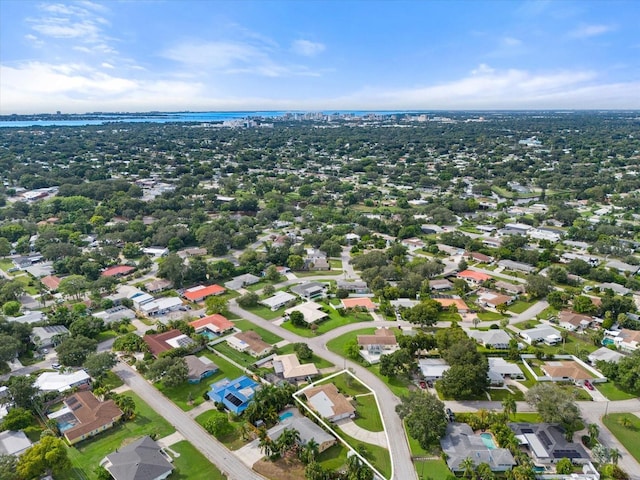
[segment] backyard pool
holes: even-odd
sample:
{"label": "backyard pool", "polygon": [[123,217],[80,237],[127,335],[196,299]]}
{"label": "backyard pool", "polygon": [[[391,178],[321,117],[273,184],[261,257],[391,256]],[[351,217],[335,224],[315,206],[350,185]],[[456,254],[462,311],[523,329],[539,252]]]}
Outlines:
{"label": "backyard pool", "polygon": [[485,446],[489,449],[496,449],[497,447],[495,443],[494,444],[493,436],[489,433],[481,433],[480,436]]}
{"label": "backyard pool", "polygon": [[205,337],[209,340],[213,340],[218,338],[216,335],[208,330],[205,329],[199,334]]}
{"label": "backyard pool", "polygon": [[613,339],[609,338],[604,338],[601,343],[605,346],[612,345],[615,343]]}
{"label": "backyard pool", "polygon": [[75,426],[76,425],[67,421],[61,421],[57,424],[60,432],[62,433],[71,428]]}
{"label": "backyard pool", "polygon": [[288,411],[279,416],[280,421],[283,421],[293,416],[293,413],[290,411]]}

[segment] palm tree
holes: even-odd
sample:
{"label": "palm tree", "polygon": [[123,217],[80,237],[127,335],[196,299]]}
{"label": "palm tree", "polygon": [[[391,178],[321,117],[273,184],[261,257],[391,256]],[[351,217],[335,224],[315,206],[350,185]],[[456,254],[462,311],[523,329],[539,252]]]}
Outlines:
{"label": "palm tree", "polygon": [[507,419],[512,415],[514,415],[517,411],[517,404],[515,400],[512,396],[507,396],[502,402],[503,411]]}
{"label": "palm tree", "polygon": [[297,446],[300,441],[300,436],[299,432],[295,429],[289,428],[285,428],[281,434],[278,438],[276,442],[276,449],[282,456],[286,453],[292,449]]}
{"label": "palm tree", "polygon": [[617,465],[619,459],[621,455],[621,452],[616,448],[611,448],[609,451],[610,460],[612,464]]}
{"label": "palm tree", "polygon": [[618,421],[619,424],[624,427],[627,428],[631,427],[632,423],[628,416],[622,416]]}
{"label": "palm tree", "polygon": [[495,478],[495,474],[493,473],[489,464],[483,462],[478,465],[476,469],[476,473],[478,476],[480,480],[494,480]]}
{"label": "palm tree", "polygon": [[113,400],[123,413],[123,418],[126,420],[132,419],[135,415],[135,407],[136,409],[135,401],[131,397],[124,395],[114,395]]}
{"label": "palm tree", "polygon": [[465,459],[460,462],[459,466],[463,471],[463,478],[470,478],[474,475],[475,469],[475,464],[471,457],[466,457]]}
{"label": "palm tree", "polygon": [[488,425],[489,411],[483,408],[478,410],[476,414],[479,420],[480,428],[482,429],[486,429]]}
{"label": "palm tree", "polygon": [[274,443],[268,435],[265,428],[259,429],[259,442],[258,447],[259,445],[260,450],[267,458],[271,458],[274,452]]}
{"label": "palm tree", "polygon": [[599,433],[599,427],[598,425],[594,423],[590,423],[588,426],[588,431],[590,443],[590,445],[594,445],[596,443]]}

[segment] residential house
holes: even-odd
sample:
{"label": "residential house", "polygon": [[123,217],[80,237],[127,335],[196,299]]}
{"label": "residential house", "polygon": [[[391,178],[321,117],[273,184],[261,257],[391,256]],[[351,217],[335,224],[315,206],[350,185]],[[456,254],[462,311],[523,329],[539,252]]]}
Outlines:
{"label": "residential house", "polygon": [[505,295],[495,292],[488,290],[483,290],[480,292],[478,292],[478,298],[477,303],[483,307],[495,309],[502,305],[509,305],[515,301],[515,297]]}
{"label": "residential house", "polygon": [[493,257],[477,252],[465,252],[464,257],[464,258],[477,262],[486,263],[488,264],[493,262]]}
{"label": "residential house", "polygon": [[549,228],[540,227],[538,228],[534,228],[529,231],[528,235],[531,239],[540,240],[545,240],[553,242],[558,242],[562,238],[563,232],[560,230]]}
{"label": "residential house", "polygon": [[159,258],[166,256],[169,254],[169,249],[164,247],[146,247],[141,250],[144,254],[152,257]]}
{"label": "residential house", "polygon": [[640,265],[631,265],[627,263],[617,260],[610,260],[606,263],[606,267],[617,270],[622,273],[637,274],[640,269]]}
{"label": "residential house", "polygon": [[304,299],[310,299],[324,296],[328,285],[323,283],[315,282],[308,282],[300,284],[291,287],[290,290],[294,293],[300,297]]}
{"label": "residential house", "polygon": [[178,297],[160,297],[162,298],[155,299],[140,306],[139,312],[146,316],[154,316],[165,315],[170,312],[186,309],[182,300]]}
{"label": "residential house", "polygon": [[93,314],[94,317],[102,319],[105,324],[107,325],[113,322],[124,320],[132,320],[137,317],[134,311],[122,305],[119,305]]}
{"label": "residential house", "polygon": [[70,333],[66,327],[61,325],[57,325],[53,326],[34,327],[30,337],[33,344],[38,348],[49,348],[59,343],[60,339],[69,335]]}
{"label": "residential house", "polygon": [[418,238],[409,238],[401,241],[401,245],[407,248],[409,252],[412,252],[416,250],[424,248],[426,244],[425,245],[424,241]]}
{"label": "residential house", "polygon": [[317,376],[319,372],[316,366],[312,363],[301,364],[298,359],[295,353],[291,354],[274,356],[273,361],[274,370],[277,375],[286,380],[291,382],[295,382],[307,379],[311,377]]}
{"label": "residential house", "polygon": [[495,288],[506,292],[514,295],[525,294],[526,290],[525,286],[520,284],[518,285],[503,281],[497,281],[495,284]]}
{"label": "residential house", "polygon": [[258,283],[262,279],[252,274],[248,273],[246,274],[234,277],[231,281],[229,281],[224,284],[227,289],[232,290],[238,290],[250,285]]}
{"label": "residential house", "polygon": [[322,305],[315,302],[310,301],[299,305],[297,305],[288,309],[284,312],[287,319],[295,310],[303,314],[304,320],[307,324],[312,324],[320,321],[324,319],[329,316],[327,313],[322,310]]}
{"label": "residential house", "polygon": [[173,329],[171,330],[157,334],[149,334],[144,336],[143,340],[147,345],[151,353],[157,358],[162,352],[174,349],[175,348],[188,348],[196,343],[188,336],[184,334],[178,329]]}
{"label": "residential house", "polygon": [[184,258],[189,257],[198,257],[207,255],[207,250],[204,248],[193,247],[195,248],[188,248],[181,251],[177,254]]}
{"label": "residential house", "polygon": [[436,280],[430,280],[429,282],[429,286],[431,290],[440,291],[449,290],[453,288],[453,285],[449,280],[445,279],[438,279]]}
{"label": "residential house", "polygon": [[225,288],[215,284],[214,285],[206,286],[201,285],[194,287],[188,289],[184,291],[183,296],[186,299],[191,302],[198,303],[202,302],[210,296],[215,296],[222,295],[226,290]]}
{"label": "residential house", "polygon": [[547,377],[550,377],[551,381],[557,381],[561,382],[570,381],[577,385],[583,385],[586,380],[592,382],[600,380],[595,373],[591,372],[574,360],[559,360],[557,361],[548,361],[542,364],[540,367]]}
{"label": "residential house", "polygon": [[131,266],[125,265],[118,265],[120,266],[115,266],[107,268],[101,272],[101,275],[107,277],[120,277],[128,275],[134,272],[136,268]]}
{"label": "residential house", "polygon": [[170,476],[174,468],[167,458],[167,454],[163,453],[159,445],[149,436],[145,436],[123,447],[108,455],[101,461],[100,465],[104,467],[115,480],[163,480]]}
{"label": "residential house", "polygon": [[598,288],[603,292],[610,289],[616,294],[623,296],[627,295],[633,291],[617,283],[607,282],[598,284]]}
{"label": "residential house", "polygon": [[513,260],[500,260],[498,263],[499,266],[509,270],[518,271],[526,273],[534,273],[537,269],[536,267],[525,263],[512,261]]}
{"label": "residential house", "polygon": [[1,432],[0,433],[0,455],[8,455],[19,456],[32,446],[32,443],[23,431],[14,431],[6,430]]}
{"label": "residential house", "polygon": [[273,346],[263,341],[261,337],[257,332],[249,330],[250,331],[240,332],[227,338],[226,340],[229,345],[238,351],[247,353],[255,357],[260,357],[269,353],[273,348]]}
{"label": "residential house", "polygon": [[508,449],[495,447],[495,440],[492,439],[493,447],[488,446],[484,438],[479,434],[476,435],[468,424],[452,422],[447,425],[447,430],[445,435],[440,441],[442,449],[446,456],[446,461],[449,468],[454,472],[461,472],[465,470],[464,462],[468,457],[473,461],[475,468],[481,463],[487,463],[493,472],[503,472],[511,470],[516,464],[515,460]]}
{"label": "residential house", "polygon": [[489,370],[487,375],[492,384],[503,384],[506,378],[515,379],[525,379],[525,375],[518,365],[507,361],[501,357],[488,357]]}
{"label": "residential house", "polygon": [[163,279],[157,279],[143,284],[146,291],[152,294],[158,293],[169,289],[173,287],[173,283],[169,280]]}
{"label": "residential house", "polygon": [[151,302],[155,299],[151,294],[136,289],[135,291],[130,293],[127,297],[132,302],[134,309],[139,311],[144,304]]}
{"label": "residential house", "polygon": [[640,330],[631,330],[623,328],[619,331],[618,335],[614,339],[614,344],[620,349],[625,351],[632,352],[640,348]]}
{"label": "residential house", "polygon": [[558,313],[558,320],[559,326],[567,330],[572,331],[582,331],[586,329],[591,326],[593,322],[593,318],[587,315],[583,315],[569,310],[564,310]]}
{"label": "residential house", "polygon": [[188,368],[188,383],[194,384],[198,384],[204,379],[214,375],[220,368],[207,357],[198,357],[194,355],[186,355],[184,358]]}
{"label": "residential house", "polygon": [[268,298],[260,301],[259,303],[267,307],[272,311],[275,311],[283,307],[296,299],[296,297],[288,292],[284,292],[280,291]]}
{"label": "residential house", "polygon": [[356,308],[357,307],[365,309],[368,311],[374,311],[377,307],[377,305],[373,303],[371,299],[367,297],[360,298],[350,298],[342,299],[341,301],[343,308],[348,309]]}
{"label": "residential house", "polygon": [[620,361],[620,359],[625,358],[625,355],[606,347],[601,347],[587,356],[588,360],[591,365],[596,365],[598,361],[612,362],[616,363]]}
{"label": "residential house", "polygon": [[367,283],[363,281],[353,281],[337,280],[336,285],[338,289],[345,290],[351,294],[362,295],[370,293]]}
{"label": "residential house", "polygon": [[508,426],[515,434],[521,446],[524,446],[536,464],[541,465],[549,465],[557,463],[561,458],[569,458],[573,463],[580,464],[585,464],[589,462],[590,458],[587,452],[580,444],[567,441],[564,429],[560,426],[555,424],[541,423],[509,423]]}
{"label": "residential house", "polygon": [[357,341],[361,349],[360,353],[369,363],[374,364],[380,361],[380,357],[384,354],[391,353],[398,349],[398,344],[397,339],[393,331],[386,327],[376,329],[373,335],[357,335]]}
{"label": "residential house", "polygon": [[551,327],[543,325],[538,327],[521,331],[520,335],[526,343],[531,344],[542,342],[548,345],[555,345],[561,342],[562,338],[557,330]]}
{"label": "residential house", "polygon": [[502,245],[502,240],[499,238],[492,237],[482,238],[482,244],[490,248],[498,248]]}
{"label": "residential house", "polygon": [[316,424],[310,419],[303,416],[294,415],[281,421],[275,426],[268,430],[267,434],[272,441],[276,441],[285,429],[293,429],[297,431],[299,435],[298,445],[304,446],[313,439],[318,446],[318,453],[325,451],[336,443],[336,438],[329,434],[322,428]]}
{"label": "residential house", "polygon": [[478,285],[482,283],[491,279],[491,276],[483,273],[470,270],[464,270],[457,273],[456,278],[464,280],[473,285]]}
{"label": "residential house", "polygon": [[307,256],[304,261],[304,269],[315,271],[330,270],[331,268],[330,264],[327,258],[326,254],[316,249],[308,249]]}
{"label": "residential house", "polygon": [[241,414],[248,406],[259,386],[259,384],[246,376],[242,376],[232,380],[225,378],[211,385],[211,389],[207,394],[210,399],[217,403],[222,403],[227,409],[236,414]]}
{"label": "residential house", "polygon": [[20,323],[25,324],[30,324],[35,323],[42,322],[47,320],[47,315],[43,312],[38,310],[36,311],[30,311],[26,310],[28,311],[23,311],[23,314],[17,317],[5,317],[8,321]]}
{"label": "residential house", "polygon": [[339,392],[335,385],[331,383],[309,388],[304,390],[303,392],[311,408],[315,411],[322,417],[332,422],[336,422],[346,418],[354,418],[356,410],[347,398]]}
{"label": "residential house", "polygon": [[452,307],[450,306],[455,306],[457,312],[463,314],[469,312],[469,308],[467,304],[461,298],[455,297],[457,298],[433,298],[433,300],[440,304],[443,309],[448,309]]}
{"label": "residential house", "polygon": [[58,288],[61,281],[62,280],[58,277],[53,275],[49,275],[41,278],[40,281],[47,289],[50,293],[56,292]]}
{"label": "residential house", "polygon": [[90,384],[91,378],[84,370],[78,370],[70,373],[54,372],[44,372],[38,376],[34,384],[40,391],[47,392],[52,391],[63,392],[75,388],[88,388]]}
{"label": "residential house", "polygon": [[447,362],[443,359],[439,358],[427,358],[423,359],[419,359],[418,363],[423,377],[426,380],[430,380],[434,381],[442,378],[444,372],[448,370],[450,367]]}
{"label": "residential house", "polygon": [[494,330],[490,329],[485,331],[475,330],[470,330],[468,333],[469,337],[474,339],[487,348],[500,349],[509,349],[509,344],[512,338],[508,333],[503,330]]}
{"label": "residential house", "polygon": [[190,322],[189,325],[192,326],[197,334],[202,334],[210,338],[213,336],[221,336],[235,330],[235,324],[222,315],[218,314],[213,314]]}
{"label": "residential house", "polygon": [[48,418],[55,420],[60,430],[71,446],[110,428],[122,417],[123,413],[113,400],[100,401],[89,391],[79,391],[63,400],[64,407],[48,415]]}
{"label": "residential house", "polygon": [[420,302],[421,301],[412,299],[406,298],[401,298],[394,300],[390,300],[390,303],[395,309],[397,311],[401,309],[405,309],[412,308],[420,303]]}

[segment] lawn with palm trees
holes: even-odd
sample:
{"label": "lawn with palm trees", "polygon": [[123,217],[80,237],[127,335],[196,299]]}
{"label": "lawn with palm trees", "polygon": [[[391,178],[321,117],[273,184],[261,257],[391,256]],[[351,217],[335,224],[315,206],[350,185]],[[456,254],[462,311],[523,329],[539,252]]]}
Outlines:
{"label": "lawn with palm trees", "polygon": [[633,414],[629,413],[612,413],[603,417],[604,424],[638,462],[640,462],[640,442],[637,441],[640,437],[640,418]]}

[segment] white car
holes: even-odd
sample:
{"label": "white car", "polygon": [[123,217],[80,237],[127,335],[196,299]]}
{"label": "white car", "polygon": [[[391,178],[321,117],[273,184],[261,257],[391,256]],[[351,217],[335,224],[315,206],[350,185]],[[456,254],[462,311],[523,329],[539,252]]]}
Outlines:
{"label": "white car", "polygon": [[58,363],[54,363],[53,362],[52,367],[55,370],[59,370],[61,367],[62,366]]}

